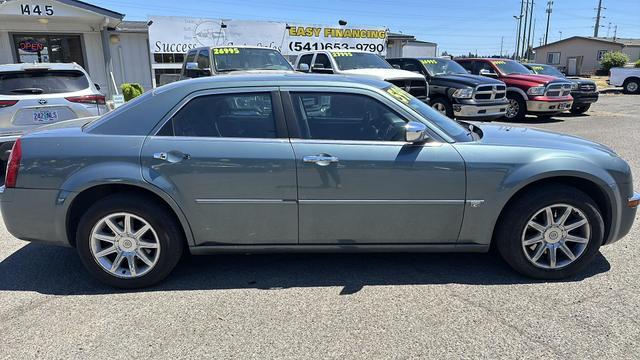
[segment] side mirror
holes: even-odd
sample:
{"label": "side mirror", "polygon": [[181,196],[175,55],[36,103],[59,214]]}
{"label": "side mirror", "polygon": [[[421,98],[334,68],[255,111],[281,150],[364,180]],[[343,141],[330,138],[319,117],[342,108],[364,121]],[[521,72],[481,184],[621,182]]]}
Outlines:
{"label": "side mirror", "polygon": [[392,67],[396,69],[401,69],[400,65],[396,64],[392,64]]}
{"label": "side mirror", "polygon": [[308,64],[306,63],[302,63],[298,65],[298,71],[305,72],[309,72],[310,68]]}
{"label": "side mirror", "polygon": [[99,84],[98,83],[94,83],[95,88],[99,91],[100,89],[101,91],[101,88]]}
{"label": "side mirror", "polygon": [[479,73],[480,75],[484,76],[497,78],[499,76],[494,72],[492,72],[486,69],[481,69]]}
{"label": "side mirror", "polygon": [[410,121],[405,126],[405,141],[415,143],[420,143],[425,142],[428,138],[426,125],[420,122]]}
{"label": "side mirror", "polygon": [[330,68],[326,68],[321,64],[314,64],[311,70],[311,71],[315,73],[332,74],[334,73],[332,69]]}
{"label": "side mirror", "polygon": [[198,68],[198,64],[195,62],[187,62],[185,66],[186,70],[197,70]]}

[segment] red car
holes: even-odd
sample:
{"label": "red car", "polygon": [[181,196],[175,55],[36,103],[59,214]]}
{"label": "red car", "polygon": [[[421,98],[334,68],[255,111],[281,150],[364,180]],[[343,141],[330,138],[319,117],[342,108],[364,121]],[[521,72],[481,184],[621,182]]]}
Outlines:
{"label": "red car", "polygon": [[520,63],[510,59],[480,58],[455,59],[455,60],[471,73],[499,79],[507,84],[507,97],[510,101],[504,118],[510,120],[521,121],[525,119],[526,114],[532,114],[541,117],[549,117],[572,108],[573,99],[571,95],[572,83],[564,79],[546,75],[535,74]]}

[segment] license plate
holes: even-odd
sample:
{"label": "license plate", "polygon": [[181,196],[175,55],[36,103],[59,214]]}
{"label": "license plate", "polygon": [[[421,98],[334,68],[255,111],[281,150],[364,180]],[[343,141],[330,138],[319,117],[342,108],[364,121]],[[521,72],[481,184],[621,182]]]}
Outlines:
{"label": "license plate", "polygon": [[33,114],[33,121],[39,123],[53,122],[58,121],[58,113],[57,111],[47,110],[42,110],[38,111],[34,111]]}

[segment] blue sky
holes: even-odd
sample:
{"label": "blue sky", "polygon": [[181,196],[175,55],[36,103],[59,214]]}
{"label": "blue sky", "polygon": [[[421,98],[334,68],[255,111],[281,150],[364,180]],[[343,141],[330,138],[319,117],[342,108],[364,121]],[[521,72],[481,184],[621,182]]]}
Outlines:
{"label": "blue sky", "polygon": [[[164,0],[144,1],[122,0],[85,0],[93,4],[126,14],[126,20],[144,20],[150,15],[168,15],[251,20],[266,20],[333,25],[340,19],[346,19],[350,25],[386,26],[392,31],[414,35],[420,40],[437,42],[440,50],[454,54],[465,54],[469,51],[484,55],[499,54],[502,37],[504,54],[512,52],[515,46],[516,20],[511,16],[520,14],[520,0],[403,0],[326,0],[322,1],[278,0],[223,0],[217,1],[195,0]],[[554,0],[549,36],[549,41],[559,40],[561,30],[563,38],[576,35],[592,35],[598,0]],[[600,36],[612,35],[617,24],[617,37],[640,38],[640,0],[603,0],[605,18],[601,22]],[[539,46],[539,39],[543,36],[546,23],[546,0],[538,0],[535,4],[535,44]]]}

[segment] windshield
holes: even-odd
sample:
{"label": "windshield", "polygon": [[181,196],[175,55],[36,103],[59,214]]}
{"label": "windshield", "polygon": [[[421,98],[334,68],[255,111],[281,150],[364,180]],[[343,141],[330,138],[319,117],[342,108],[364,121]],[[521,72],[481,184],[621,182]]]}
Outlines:
{"label": "windshield", "polygon": [[248,70],[289,70],[294,71],[289,62],[283,57],[281,53],[273,49],[243,48],[236,48],[227,47],[223,48],[213,48],[214,67],[217,72],[239,71]]}
{"label": "windshield", "polygon": [[439,128],[456,141],[465,142],[474,140],[470,130],[464,127],[457,122],[443,115],[439,112],[433,109],[422,101],[414,97],[400,88],[394,85],[393,85],[383,89],[394,98],[409,107],[431,123],[435,124]]}
{"label": "windshield", "polygon": [[491,62],[504,74],[508,75],[517,74],[530,74],[533,72],[524,66],[516,61],[508,60],[492,60]]}
{"label": "windshield", "polygon": [[335,60],[339,69],[344,70],[376,68],[391,68],[393,67],[380,56],[372,53],[346,52],[333,52],[331,53]]}
{"label": "windshield", "polygon": [[552,66],[544,65],[529,65],[529,66],[533,72],[537,74],[548,75],[558,77],[564,77],[564,74],[563,74],[556,68]]}
{"label": "windshield", "polygon": [[44,94],[51,94],[73,92],[89,88],[89,83],[85,75],[81,71],[73,70],[31,70],[29,71],[23,71],[0,73],[0,94],[5,95]]}
{"label": "windshield", "polygon": [[447,59],[418,59],[428,71],[429,75],[434,76],[440,75],[459,74],[468,74],[468,72],[460,65],[454,61]]}

